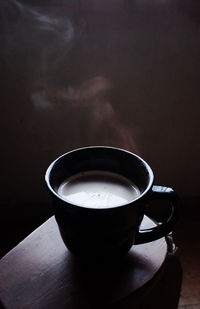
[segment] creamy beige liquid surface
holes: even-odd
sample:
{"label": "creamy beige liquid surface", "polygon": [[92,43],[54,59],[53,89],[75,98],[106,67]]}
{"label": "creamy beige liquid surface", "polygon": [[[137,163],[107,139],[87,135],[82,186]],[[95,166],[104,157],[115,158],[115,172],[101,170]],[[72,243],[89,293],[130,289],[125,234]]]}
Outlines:
{"label": "creamy beige liquid surface", "polygon": [[104,171],[87,171],[75,175],[62,182],[58,189],[58,193],[62,198],[71,203],[76,205],[93,208],[108,208],[117,206],[125,204],[133,200],[139,196],[140,192],[137,186],[132,182],[128,179],[118,174],[113,173]]}

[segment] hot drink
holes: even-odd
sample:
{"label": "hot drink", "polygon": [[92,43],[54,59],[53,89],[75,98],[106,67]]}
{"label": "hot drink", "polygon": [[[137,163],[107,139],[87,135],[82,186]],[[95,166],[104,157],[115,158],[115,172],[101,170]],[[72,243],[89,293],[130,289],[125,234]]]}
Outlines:
{"label": "hot drink", "polygon": [[94,208],[110,208],[121,205],[126,204],[136,199],[140,194],[138,187],[130,180],[125,177],[115,173],[104,171],[89,171],[85,172],[82,172],[75,175],[62,182],[58,189],[58,194],[67,201],[73,204],[80,206]]}
{"label": "hot drink", "polygon": [[[168,234],[174,227],[177,221],[179,214],[179,206],[178,197],[172,189],[167,187],[153,185],[153,173],[149,165],[141,158],[134,154],[122,149],[104,146],[92,146],[73,150],[61,156],[51,163],[46,173],[45,179],[50,193],[52,197],[55,216],[62,238],[68,249],[78,257],[95,260],[108,259],[114,260],[128,252],[132,245],[146,243],[160,238]],[[171,211],[169,217],[163,222],[157,226],[146,230],[140,230],[140,226],[144,215],[148,208],[149,203],[155,199],[169,201]],[[161,201],[159,206],[163,207]]]}

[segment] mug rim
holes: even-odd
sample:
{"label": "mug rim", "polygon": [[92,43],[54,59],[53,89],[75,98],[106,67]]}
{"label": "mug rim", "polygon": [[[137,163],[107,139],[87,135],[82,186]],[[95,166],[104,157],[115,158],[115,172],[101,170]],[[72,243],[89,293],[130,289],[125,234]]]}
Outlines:
{"label": "mug rim", "polygon": [[[142,198],[149,191],[153,184],[154,179],[154,175],[152,170],[148,163],[143,159],[139,156],[132,152],[121,148],[110,146],[85,146],[83,147],[77,148],[69,151],[61,155],[54,160],[49,166],[46,171],[45,176],[45,181],[47,186],[51,193],[64,202],[74,206],[77,207],[95,210],[107,210],[120,207],[127,206],[136,202]],[[71,153],[86,149],[90,149],[88,148],[97,148],[95,149],[102,148],[111,149],[120,151],[125,152],[133,156],[138,158],[143,164],[147,170],[149,174],[149,182],[146,188],[139,196],[128,202],[119,205],[106,207],[99,207],[95,208],[79,205],[70,201],[68,201],[65,199],[55,191],[52,187],[50,183],[50,175],[53,168],[56,163],[57,162],[64,157]]]}

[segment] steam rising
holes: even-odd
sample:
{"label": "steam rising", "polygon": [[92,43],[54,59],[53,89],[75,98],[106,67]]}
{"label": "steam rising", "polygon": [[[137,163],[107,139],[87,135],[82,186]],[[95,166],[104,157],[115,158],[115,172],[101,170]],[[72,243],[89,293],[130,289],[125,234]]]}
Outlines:
{"label": "steam rising", "polygon": [[[110,93],[115,90],[115,86],[111,80],[106,75],[97,73],[90,77],[76,83],[72,82],[69,78],[65,81],[65,75],[62,71],[67,71],[66,63],[68,63],[69,52],[74,48],[75,44],[81,37],[84,31],[84,21],[78,24],[73,21],[72,17],[61,14],[60,13],[33,7],[27,4],[22,4],[18,1],[11,0],[4,3],[3,7],[7,15],[11,22],[7,23],[5,17],[4,24],[6,35],[5,53],[11,70],[17,65],[16,54],[21,55],[25,55],[22,61],[19,65],[19,72],[23,72],[24,76],[24,80],[31,78],[31,92],[30,99],[36,113],[47,110],[54,112],[58,109],[62,109],[65,113],[67,107],[80,112],[84,107],[88,111],[86,123],[86,129],[94,138],[90,141],[93,145],[95,139],[97,144],[101,143],[107,145],[118,146],[138,153],[129,130],[117,113],[110,100]],[[102,134],[103,130],[106,134]]]}
{"label": "steam rising", "polygon": [[107,134],[105,139],[108,145],[118,146],[134,152],[138,154],[138,151],[131,135],[129,131],[115,111],[111,103],[106,100],[106,96],[113,87],[111,82],[103,76],[97,76],[84,82],[77,88],[70,87],[67,92],[63,96],[67,99],[74,103],[74,106],[81,106],[82,103],[89,108],[90,116],[90,131],[94,136],[98,137],[99,134],[102,134],[102,129],[107,129]]}
{"label": "steam rising", "polygon": [[72,100],[76,102],[77,101],[84,100],[89,101],[89,100],[97,98],[102,95],[106,93],[111,87],[111,83],[105,77],[101,76],[97,76],[95,77],[90,79],[85,82],[84,82],[76,89],[72,87],[69,87],[67,93],[63,94],[66,99]]}
{"label": "steam rising", "polygon": [[36,109],[52,109],[52,105],[51,103],[42,92],[34,92],[31,97],[33,103]]}
{"label": "steam rising", "polygon": [[52,87],[50,80],[55,77],[56,72],[69,52],[73,48],[75,32],[77,30],[77,38],[79,29],[74,30],[75,29],[71,20],[68,16],[61,15],[47,8],[44,9],[31,7],[30,5],[13,0],[3,1],[1,9],[2,21],[6,40],[3,43],[5,56],[4,57],[11,72],[16,68],[17,73],[24,76],[25,81],[31,79],[31,85],[33,92],[31,96],[31,100],[34,106],[38,111],[38,108],[45,109],[53,106],[51,100],[48,96],[49,91]]}

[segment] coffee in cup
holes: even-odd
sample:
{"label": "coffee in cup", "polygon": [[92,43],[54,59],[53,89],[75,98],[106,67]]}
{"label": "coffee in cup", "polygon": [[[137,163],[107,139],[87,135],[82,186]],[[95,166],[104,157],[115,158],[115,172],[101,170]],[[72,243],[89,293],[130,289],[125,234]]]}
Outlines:
{"label": "coffee in cup", "polygon": [[58,194],[68,202],[82,207],[99,208],[107,208],[119,206],[128,203],[136,198],[140,195],[140,192],[136,185],[130,180],[123,176],[112,172],[104,171],[86,171],[72,176],[61,183],[58,189]]}
{"label": "coffee in cup", "polygon": [[[68,249],[77,256],[83,258],[93,257],[97,258],[101,257],[106,258],[111,257],[116,258],[125,254],[134,245],[145,243],[158,239],[168,234],[174,228],[179,217],[179,200],[176,193],[171,188],[162,186],[157,186],[153,184],[154,180],[153,172],[148,164],[140,157],[128,151],[118,148],[103,146],[91,146],[74,150],[64,154],[51,163],[46,173],[45,178],[47,186],[52,198],[55,217],[63,240]],[[148,204],[154,199],[165,200],[169,201],[171,208],[170,216],[163,222],[157,226],[146,230],[140,231],[140,226]],[[162,201],[159,206],[162,207]]]}

